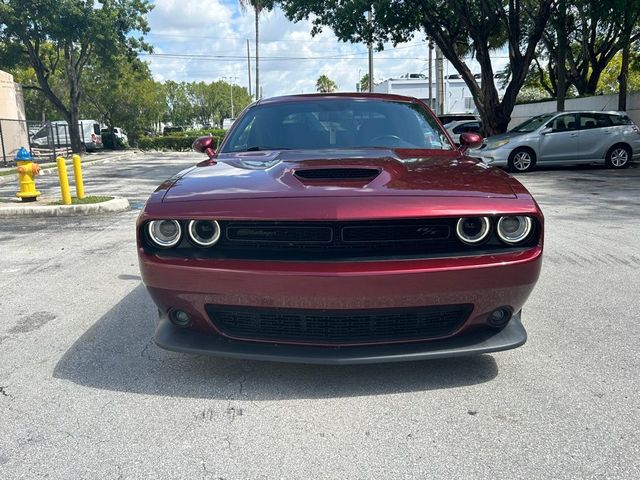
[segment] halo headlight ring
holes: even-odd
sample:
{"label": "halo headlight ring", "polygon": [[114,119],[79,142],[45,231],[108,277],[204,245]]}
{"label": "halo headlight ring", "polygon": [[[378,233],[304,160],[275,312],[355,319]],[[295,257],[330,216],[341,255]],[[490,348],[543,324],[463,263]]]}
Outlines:
{"label": "halo headlight ring", "polygon": [[[217,243],[221,236],[221,229],[219,223],[215,220],[189,220],[187,231],[190,239],[196,246],[203,247],[209,247]],[[200,229],[206,227],[206,232]]]}
{"label": "halo headlight ring", "polygon": [[[533,222],[531,218],[527,216],[503,216],[498,219],[496,231],[499,239],[505,243],[512,245],[520,243],[526,240],[533,230]],[[514,231],[508,233],[505,223],[516,219],[519,225]]]}
{"label": "halo headlight ring", "polygon": [[177,220],[165,219],[160,220],[151,220],[146,226],[146,232],[150,241],[156,246],[162,248],[172,248],[180,242],[182,235],[182,228],[180,224]]}
{"label": "halo headlight ring", "polygon": [[[488,217],[461,217],[456,224],[456,233],[459,239],[464,243],[471,245],[475,245],[480,243],[487,239],[491,231],[491,223]],[[474,234],[470,234],[468,231],[469,226],[464,224],[469,220],[480,220],[480,228],[478,232]]]}

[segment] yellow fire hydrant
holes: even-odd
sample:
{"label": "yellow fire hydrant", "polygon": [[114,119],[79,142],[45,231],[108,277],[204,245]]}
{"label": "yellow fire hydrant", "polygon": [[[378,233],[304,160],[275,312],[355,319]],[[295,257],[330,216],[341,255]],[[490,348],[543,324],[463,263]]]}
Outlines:
{"label": "yellow fire hydrant", "polygon": [[17,168],[20,191],[16,193],[16,196],[20,198],[24,202],[36,201],[41,192],[36,189],[34,178],[40,171],[40,166],[32,161],[33,160],[29,152],[22,146],[18,151],[15,158],[18,166]]}

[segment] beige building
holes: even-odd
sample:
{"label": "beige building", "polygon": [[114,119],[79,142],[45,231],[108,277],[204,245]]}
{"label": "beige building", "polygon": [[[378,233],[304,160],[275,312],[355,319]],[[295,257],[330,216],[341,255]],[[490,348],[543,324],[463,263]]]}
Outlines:
{"label": "beige building", "polygon": [[12,160],[19,148],[23,146],[29,148],[27,125],[25,121],[25,110],[21,86],[14,82],[12,75],[0,70],[0,165],[6,160]]}

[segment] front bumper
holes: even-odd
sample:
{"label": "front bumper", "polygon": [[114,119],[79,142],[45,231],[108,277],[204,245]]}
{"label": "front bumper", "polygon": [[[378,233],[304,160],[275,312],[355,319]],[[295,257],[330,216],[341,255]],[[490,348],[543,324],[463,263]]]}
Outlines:
{"label": "front bumper", "polygon": [[478,160],[488,165],[495,166],[501,166],[503,167],[508,165],[508,161],[510,150],[500,148],[494,149],[478,149],[470,151],[467,155]]}
{"label": "front bumper", "polygon": [[336,365],[399,362],[463,356],[503,351],[519,347],[526,342],[527,334],[521,322],[521,315],[518,311],[503,330],[479,329],[471,332],[440,340],[433,340],[428,342],[391,345],[339,347],[332,348],[281,344],[269,344],[231,340],[218,335],[177,328],[171,324],[165,315],[161,313],[161,320],[156,330],[154,339],[156,344],[162,348],[178,352],[252,360],[315,364],[332,364]]}

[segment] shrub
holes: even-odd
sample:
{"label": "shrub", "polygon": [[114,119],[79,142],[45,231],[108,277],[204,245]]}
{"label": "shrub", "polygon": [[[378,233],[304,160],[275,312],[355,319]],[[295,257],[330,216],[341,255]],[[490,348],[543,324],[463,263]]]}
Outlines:
{"label": "shrub", "polygon": [[116,149],[121,150],[129,147],[128,146],[127,142],[120,138],[115,137],[116,144],[114,147],[114,138],[110,132],[105,132],[101,134],[103,145],[105,149]]}
{"label": "shrub", "polygon": [[209,131],[193,131],[183,132],[167,135],[150,137],[148,136],[141,136],[138,142],[138,147],[143,150],[161,150],[184,151],[189,151],[193,142],[199,137],[209,135],[213,136],[220,143],[224,137],[225,131],[221,130],[211,130]]}

